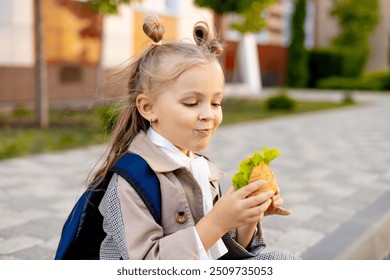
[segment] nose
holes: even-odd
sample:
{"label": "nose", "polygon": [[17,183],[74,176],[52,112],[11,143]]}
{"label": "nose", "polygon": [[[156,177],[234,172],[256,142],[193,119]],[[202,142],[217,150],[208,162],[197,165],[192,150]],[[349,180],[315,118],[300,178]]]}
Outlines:
{"label": "nose", "polygon": [[203,105],[205,106],[201,106],[199,115],[199,119],[202,120],[214,120],[214,112],[210,105]]}

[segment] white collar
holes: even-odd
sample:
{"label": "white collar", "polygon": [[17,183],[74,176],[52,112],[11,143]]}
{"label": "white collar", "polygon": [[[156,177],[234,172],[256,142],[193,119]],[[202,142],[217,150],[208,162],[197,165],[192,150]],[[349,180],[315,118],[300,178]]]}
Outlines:
{"label": "white collar", "polygon": [[[153,144],[157,146],[170,157],[181,165],[188,168],[192,170],[193,175],[195,179],[198,183],[201,188],[202,193],[203,197],[203,209],[205,214],[209,213],[212,209],[213,205],[211,194],[209,178],[210,172],[207,161],[201,156],[195,159],[193,153],[189,150],[189,156],[187,156],[182,152],[168,140],[158,133],[151,127],[147,131],[147,136]],[[217,259],[221,256],[227,253],[227,249],[221,238],[208,250],[207,255],[212,259]]]}

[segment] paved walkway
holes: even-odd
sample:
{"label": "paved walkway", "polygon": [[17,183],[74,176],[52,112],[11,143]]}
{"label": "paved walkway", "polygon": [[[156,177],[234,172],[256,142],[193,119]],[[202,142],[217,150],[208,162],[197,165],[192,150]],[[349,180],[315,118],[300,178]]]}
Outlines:
{"label": "paved walkway", "polygon": [[[241,159],[266,146],[278,148],[282,155],[272,163],[285,200],[285,206],[293,210],[293,215],[288,217],[265,217],[264,224],[269,246],[268,250],[281,249],[300,255],[306,259],[382,259],[390,253],[390,140],[390,95],[369,94],[356,96],[357,100],[364,101],[366,105],[333,111],[320,112],[230,126],[220,128],[208,149],[208,154],[227,175],[222,184],[226,189]],[[102,146],[10,160],[0,161],[0,259],[52,259],[64,219],[83,190],[82,181],[103,150]],[[320,93],[315,95],[303,92],[295,92],[296,96],[303,98],[323,98]],[[330,93],[325,98],[341,99],[338,93]]]}

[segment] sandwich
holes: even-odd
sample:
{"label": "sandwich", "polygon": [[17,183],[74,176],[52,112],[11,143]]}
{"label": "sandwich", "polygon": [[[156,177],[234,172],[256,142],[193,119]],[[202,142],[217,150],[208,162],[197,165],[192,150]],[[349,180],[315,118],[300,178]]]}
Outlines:
{"label": "sandwich", "polygon": [[269,166],[270,162],[280,155],[279,151],[276,148],[270,149],[263,147],[263,153],[258,152],[254,152],[253,156],[245,159],[240,163],[237,173],[233,176],[232,181],[233,187],[237,190],[247,185],[252,182],[259,180],[265,181],[266,183],[263,187],[248,196],[253,196],[258,194],[261,192],[265,192],[269,190],[277,191],[278,187],[273,170]]}

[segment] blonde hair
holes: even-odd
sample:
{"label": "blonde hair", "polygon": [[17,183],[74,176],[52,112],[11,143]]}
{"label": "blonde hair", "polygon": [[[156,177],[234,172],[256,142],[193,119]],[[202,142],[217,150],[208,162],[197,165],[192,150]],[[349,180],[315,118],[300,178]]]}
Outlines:
{"label": "blonde hair", "polygon": [[138,111],[136,104],[136,99],[138,95],[142,93],[153,94],[158,94],[161,88],[169,82],[175,79],[192,66],[210,63],[215,61],[219,62],[218,57],[223,53],[223,48],[210,30],[206,22],[201,21],[195,24],[193,32],[194,39],[196,44],[184,42],[174,42],[162,43],[165,27],[154,17],[147,17],[144,22],[143,27],[143,31],[152,41],[152,45],[140,55],[134,59],[127,69],[128,76],[126,104],[119,117],[113,130],[107,152],[107,156],[102,166],[95,173],[88,184],[93,187],[102,182],[114,163],[127,152],[131,143],[137,134],[141,131],[147,131],[150,125],[148,120],[144,119]]}

